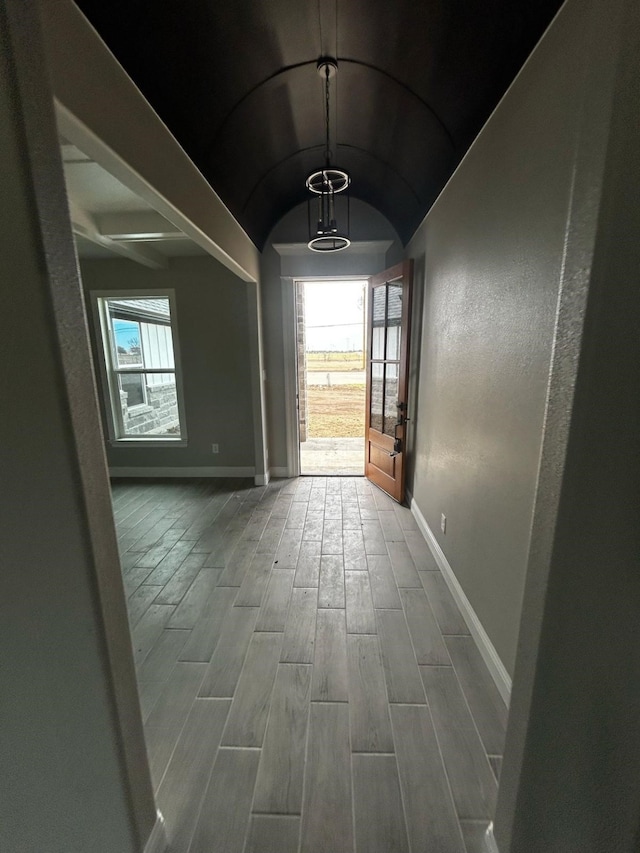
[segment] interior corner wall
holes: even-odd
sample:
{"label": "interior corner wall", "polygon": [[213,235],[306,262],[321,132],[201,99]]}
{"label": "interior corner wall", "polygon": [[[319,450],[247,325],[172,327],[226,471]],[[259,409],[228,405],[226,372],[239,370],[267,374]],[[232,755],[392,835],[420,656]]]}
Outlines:
{"label": "interior corner wall", "polygon": [[[261,257],[261,280],[266,402],[268,423],[269,465],[273,468],[287,468],[285,382],[283,327],[282,277],[281,257],[273,246],[279,243],[305,243],[309,241],[307,203],[294,208],[282,218],[269,235]],[[323,256],[309,250],[308,255],[287,259],[286,275],[293,278],[314,276],[337,278],[341,275],[368,277],[402,260],[402,244],[396,232],[385,217],[365,202],[351,198],[350,236],[352,241],[392,241],[384,257],[353,253],[348,248],[340,253]]]}
{"label": "interior corner wall", "polygon": [[[107,446],[107,455],[110,468],[253,468],[255,463],[254,421],[252,408],[251,353],[247,285],[214,259],[207,257],[171,258],[168,269],[152,270],[125,259],[87,259],[80,262],[96,366],[100,357],[93,326],[94,320],[90,297],[91,291],[175,289],[178,342],[180,352],[188,442],[186,447]],[[212,455],[211,443],[219,443],[219,454]],[[101,375],[96,378],[101,387]]]}
{"label": "interior corner wall", "polygon": [[[561,10],[408,245],[407,256],[415,259],[415,281],[422,318],[422,337],[414,350],[413,431],[409,452],[409,483],[415,500],[509,674],[513,673],[527,562],[567,222],[578,147],[577,129],[583,100],[590,95],[583,82],[588,56],[579,2],[569,1]],[[446,535],[440,532],[441,513],[447,516]]]}

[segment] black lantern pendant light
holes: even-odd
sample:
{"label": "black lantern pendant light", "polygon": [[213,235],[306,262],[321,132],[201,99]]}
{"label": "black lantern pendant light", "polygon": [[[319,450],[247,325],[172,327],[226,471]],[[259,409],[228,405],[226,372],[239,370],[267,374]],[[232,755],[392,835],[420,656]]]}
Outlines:
{"label": "black lantern pendant light", "polygon": [[[337,252],[350,246],[349,232],[350,218],[349,199],[347,190],[350,184],[350,177],[345,171],[331,166],[330,133],[330,80],[337,72],[337,62],[331,59],[324,59],[319,62],[317,68],[319,74],[325,79],[325,167],[312,173],[306,180],[306,187],[315,198],[309,199],[308,208],[309,230],[310,240],[308,244],[309,249],[318,252]],[[338,230],[336,211],[336,194],[344,193],[346,204],[347,227],[345,233]],[[315,231],[311,226],[315,220]]]}

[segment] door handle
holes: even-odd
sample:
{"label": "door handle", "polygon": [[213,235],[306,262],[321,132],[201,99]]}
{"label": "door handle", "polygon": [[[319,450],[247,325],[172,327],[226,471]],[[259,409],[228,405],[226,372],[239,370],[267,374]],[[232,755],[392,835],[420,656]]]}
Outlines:
{"label": "door handle", "polygon": [[401,414],[398,420],[394,426],[394,451],[393,455],[396,455],[402,451],[402,440],[398,437],[397,432],[399,427],[403,427],[406,421],[406,420]]}
{"label": "door handle", "polygon": [[396,401],[396,407],[399,411],[396,426],[400,426],[405,424],[410,419],[406,416],[407,406],[406,402]]}

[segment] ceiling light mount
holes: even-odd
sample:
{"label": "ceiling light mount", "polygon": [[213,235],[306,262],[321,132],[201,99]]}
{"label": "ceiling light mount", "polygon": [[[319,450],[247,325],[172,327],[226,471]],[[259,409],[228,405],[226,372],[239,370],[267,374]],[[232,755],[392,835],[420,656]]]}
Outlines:
{"label": "ceiling light mount", "polygon": [[[323,58],[318,61],[317,71],[324,81],[325,145],[325,167],[312,172],[306,180],[306,187],[314,198],[317,210],[314,218],[316,223],[315,231],[311,228],[312,214],[312,198],[308,204],[309,240],[308,247],[314,252],[333,252],[342,250],[350,246],[349,231],[350,208],[347,190],[350,184],[350,177],[347,172],[331,165],[330,128],[330,81],[337,75],[338,67],[336,60],[331,58]],[[346,201],[347,226],[346,233],[340,233],[337,223],[335,198],[336,194],[343,194]]]}
{"label": "ceiling light mount", "polygon": [[328,72],[329,79],[332,79],[337,73],[338,69],[338,65],[336,60],[332,58],[321,58],[317,64],[317,72],[324,81]]}

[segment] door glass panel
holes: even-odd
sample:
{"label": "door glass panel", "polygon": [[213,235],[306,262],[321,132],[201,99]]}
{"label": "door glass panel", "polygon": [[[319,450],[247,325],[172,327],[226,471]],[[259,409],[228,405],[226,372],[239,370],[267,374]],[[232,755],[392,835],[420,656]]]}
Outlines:
{"label": "door glass panel", "polygon": [[378,359],[382,360],[384,357],[384,335],[385,331],[384,327],[373,327],[372,332],[372,359]]}
{"label": "door glass panel", "polygon": [[373,290],[372,325],[372,352],[371,357],[374,359],[384,359],[384,353],[385,315],[385,287],[378,287]]}
{"label": "door glass panel", "polygon": [[398,411],[396,404],[398,399],[398,364],[387,363],[385,366],[385,383],[384,406],[384,433],[394,437],[395,426],[397,421]]}
{"label": "door glass panel", "polygon": [[384,379],[384,365],[380,363],[371,363],[371,392],[370,415],[370,427],[382,433],[383,423],[383,401]]}
{"label": "door glass panel", "polygon": [[388,285],[387,320],[387,347],[386,358],[390,360],[399,360],[400,356],[401,329],[402,315],[402,287],[397,285]]}
{"label": "door glass panel", "polygon": [[387,327],[387,351],[386,358],[389,360],[400,360],[400,339],[401,327],[398,325]]}
{"label": "door glass panel", "polygon": [[402,286],[396,285],[388,285],[387,325],[400,325],[402,317]]}

